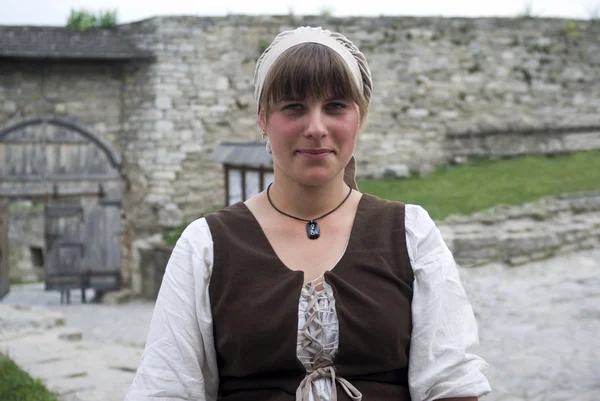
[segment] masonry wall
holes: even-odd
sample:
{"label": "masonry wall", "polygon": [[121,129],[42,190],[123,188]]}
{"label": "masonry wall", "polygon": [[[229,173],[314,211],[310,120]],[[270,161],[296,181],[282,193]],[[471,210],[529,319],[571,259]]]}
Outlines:
{"label": "masonry wall", "polygon": [[[372,69],[375,91],[368,125],[360,137],[357,152],[360,176],[402,176],[414,171],[427,172],[437,164],[461,160],[470,156],[499,156],[532,153],[552,153],[600,148],[600,23],[551,19],[338,18],[276,16],[232,16],[220,18],[179,17],[156,18],[120,27],[143,47],[157,53],[157,61],[142,73],[146,100],[137,99],[144,106],[129,123],[131,134],[128,149],[136,153],[136,220],[140,226],[174,226],[198,216],[202,211],[220,203],[224,195],[221,168],[207,162],[206,157],[220,141],[259,141],[255,120],[252,79],[256,58],[279,31],[302,25],[321,26],[344,33],[364,51]],[[494,152],[503,143],[516,144],[514,138],[533,137],[531,145],[517,145]],[[539,145],[550,138],[559,138],[548,146]],[[574,133],[583,134],[574,139],[563,138]]]}
{"label": "masonry wall", "polygon": [[9,225],[8,240],[9,262],[9,277],[11,281],[22,282],[27,282],[43,280],[44,276],[43,266],[44,256],[44,213],[43,204],[36,203],[29,201],[14,201],[9,204]]}
{"label": "masonry wall", "polygon": [[[74,61],[49,61],[13,60],[1,59],[0,64],[0,131],[15,123],[31,118],[49,115],[55,115],[76,122],[112,145],[120,153],[123,148],[122,122],[123,116],[122,96],[123,92],[123,66],[117,64]],[[38,232],[29,233],[21,227],[30,220],[34,227],[39,227],[38,220],[43,218],[43,212],[23,211],[21,207],[17,207],[17,211],[11,210],[10,235],[11,250],[10,269],[13,280],[29,280],[35,276],[40,279],[41,271],[32,268],[30,242],[36,244],[44,240],[37,237]],[[122,252],[126,267],[129,249],[125,240]],[[126,240],[131,236],[129,226],[123,223],[123,236]],[[44,202],[46,199],[17,199],[16,201]],[[129,280],[127,266],[124,270],[125,281]]]}
{"label": "masonry wall", "polygon": [[288,16],[160,17],[120,26],[119,31],[139,47],[155,52],[154,62],[133,62],[126,65],[12,61],[0,60],[0,128],[29,117],[51,114],[72,118],[111,143],[123,156],[123,264],[124,278],[139,290],[142,286],[138,248],[148,248],[164,229],[180,225],[223,202],[223,172],[206,158],[220,141],[258,141],[260,137],[255,121],[252,78],[257,57],[279,31],[304,25],[319,26],[343,33],[363,50],[372,68],[375,89],[368,124],[360,137],[356,153],[360,177],[403,176],[416,172],[428,172],[440,163],[459,162],[473,156],[494,157],[532,153],[553,153],[600,148],[600,23],[554,19],[460,19],[391,17],[369,18],[294,17]]}
{"label": "masonry wall", "polygon": [[56,115],[74,120],[109,142],[115,149],[120,150],[121,116],[121,105],[122,67],[108,64],[101,64],[54,62],[39,62],[0,60],[0,130],[14,123],[25,119],[47,115]]}

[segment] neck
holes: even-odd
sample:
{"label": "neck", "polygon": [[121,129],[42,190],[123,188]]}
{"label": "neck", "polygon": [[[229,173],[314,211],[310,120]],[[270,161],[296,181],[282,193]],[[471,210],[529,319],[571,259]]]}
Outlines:
{"label": "neck", "polygon": [[284,180],[278,180],[276,175],[275,179],[270,189],[270,197],[275,206],[280,210],[296,217],[308,220],[315,219],[329,212],[338,206],[348,194],[350,188],[341,180],[334,180],[326,185],[315,187],[305,186],[296,182],[291,182]]}

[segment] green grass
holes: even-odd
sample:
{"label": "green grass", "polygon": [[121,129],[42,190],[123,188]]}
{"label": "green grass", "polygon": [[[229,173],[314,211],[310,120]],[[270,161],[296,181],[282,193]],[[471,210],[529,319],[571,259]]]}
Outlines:
{"label": "green grass", "polygon": [[0,400],[5,401],[57,401],[56,397],[46,389],[44,385],[39,380],[33,379],[26,373],[19,368],[13,361],[3,354],[0,354]]}
{"label": "green grass", "polygon": [[461,215],[468,214],[502,204],[507,205],[516,205],[534,201],[545,196],[576,192],[600,190],[600,152],[592,151],[552,157],[523,157],[493,161],[482,161],[441,169],[426,177],[396,180],[359,180],[358,184],[361,191],[386,199],[421,205],[426,209],[434,220],[441,220],[453,214]]}

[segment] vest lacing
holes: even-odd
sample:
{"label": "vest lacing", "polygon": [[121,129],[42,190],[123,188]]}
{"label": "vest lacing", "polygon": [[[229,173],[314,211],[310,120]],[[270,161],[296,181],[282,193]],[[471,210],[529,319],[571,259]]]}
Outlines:
{"label": "vest lacing", "polygon": [[362,400],[362,394],[344,378],[336,376],[333,358],[338,348],[338,334],[334,336],[335,340],[327,341],[326,333],[337,332],[338,328],[337,319],[329,319],[328,315],[335,314],[334,304],[328,293],[329,289],[324,282],[325,289],[317,290],[321,283],[310,282],[305,285],[300,297],[307,302],[304,325],[298,331],[298,344],[304,352],[298,357],[308,372],[298,388],[296,394],[296,401],[310,401],[312,396],[314,401],[319,401],[319,396],[314,381],[324,377],[330,377],[332,382],[331,389],[331,401],[337,401],[336,381],[340,384],[348,396],[354,401]]}

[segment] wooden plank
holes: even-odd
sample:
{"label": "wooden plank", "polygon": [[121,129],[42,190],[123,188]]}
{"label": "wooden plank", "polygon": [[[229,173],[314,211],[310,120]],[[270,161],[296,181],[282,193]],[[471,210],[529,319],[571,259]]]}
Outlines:
{"label": "wooden plank", "polygon": [[87,142],[87,139],[85,138],[79,133],[75,131],[70,128],[50,123],[51,124],[46,124],[45,131],[45,135],[46,141],[54,143],[76,143]]}
{"label": "wooden plank", "polygon": [[8,203],[6,199],[0,199],[0,300],[8,294],[10,285],[9,278],[8,242]]}
{"label": "wooden plank", "polygon": [[53,185],[49,182],[2,182],[0,179],[0,197],[7,197],[11,198],[27,196],[47,196],[53,194]]}
{"label": "wooden plank", "polygon": [[[80,272],[81,262],[83,255],[83,250],[80,226],[81,226],[83,209],[75,199],[63,199],[60,204],[52,203],[46,204],[45,213],[45,272],[49,277],[56,276],[63,274],[72,274]],[[52,280],[46,281],[50,285]]]}

